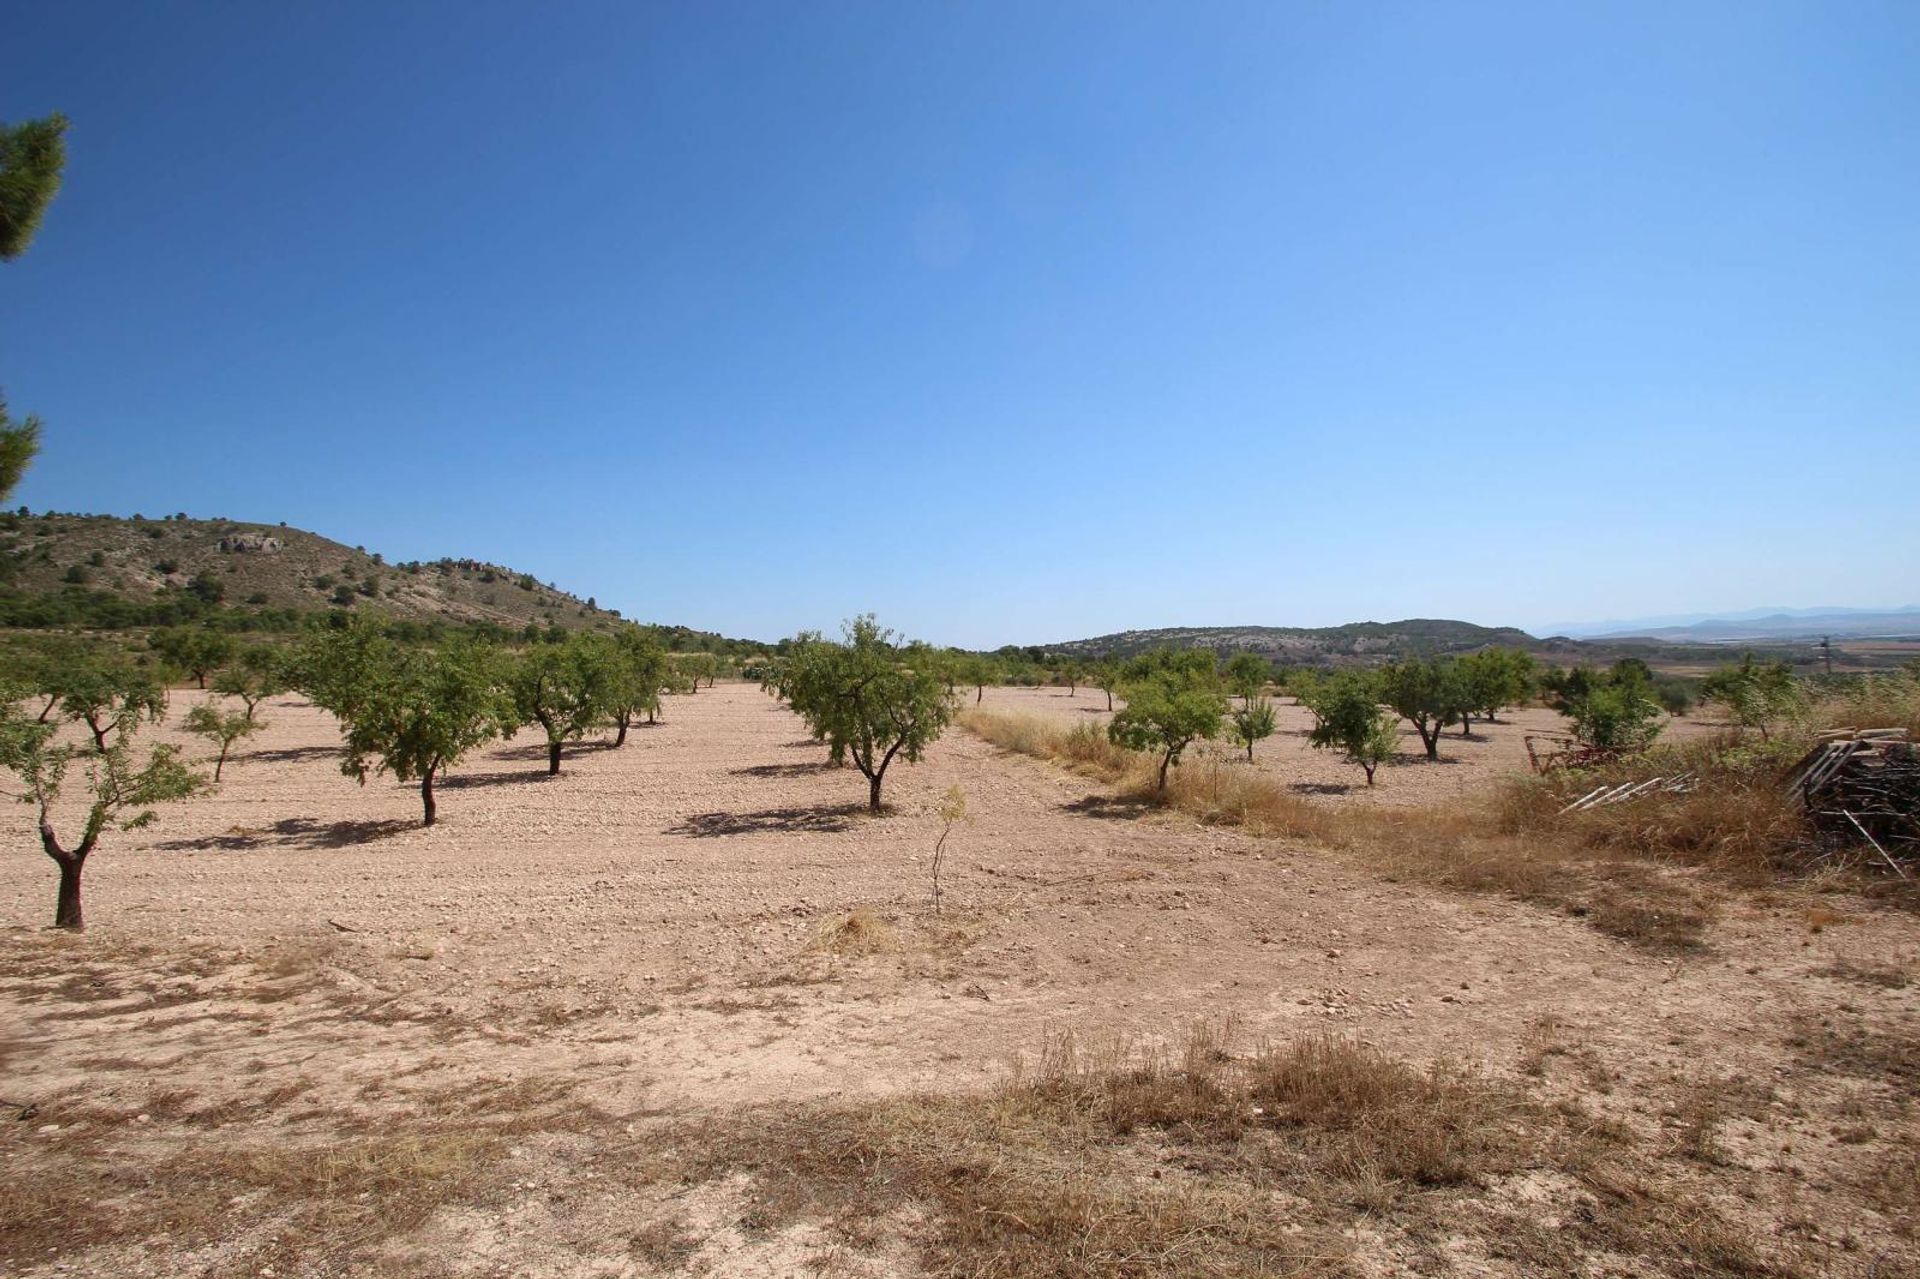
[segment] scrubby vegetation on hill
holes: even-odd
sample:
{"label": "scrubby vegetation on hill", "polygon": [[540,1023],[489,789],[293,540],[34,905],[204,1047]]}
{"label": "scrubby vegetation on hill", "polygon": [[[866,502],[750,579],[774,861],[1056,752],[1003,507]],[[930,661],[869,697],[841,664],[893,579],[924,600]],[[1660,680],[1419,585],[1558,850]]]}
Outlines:
{"label": "scrubby vegetation on hill", "polygon": [[[0,627],[116,630],[198,624],[224,630],[286,632],[332,612],[375,612],[392,622],[427,629],[470,629],[495,637],[551,630],[612,630],[621,622],[620,614],[503,565],[468,558],[388,563],[382,555],[293,527],[175,515],[159,519],[26,511],[0,514]],[[675,625],[659,629],[662,642],[676,652],[738,653],[761,646]]]}

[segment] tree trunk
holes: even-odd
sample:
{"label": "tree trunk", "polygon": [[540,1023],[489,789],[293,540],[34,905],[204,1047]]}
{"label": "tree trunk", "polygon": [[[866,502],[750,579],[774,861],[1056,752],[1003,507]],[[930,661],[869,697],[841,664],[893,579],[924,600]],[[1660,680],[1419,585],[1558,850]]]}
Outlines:
{"label": "tree trunk", "polygon": [[870,811],[877,813],[882,810],[882,773],[876,774],[870,778],[870,799],[869,803]]}
{"label": "tree trunk", "polygon": [[94,740],[96,751],[104,756],[107,750],[107,729],[103,727],[96,721],[88,718],[86,722]]}
{"label": "tree trunk", "polygon": [[622,710],[617,717],[617,734],[614,744],[615,748],[623,747],[627,739],[630,720],[630,712]]}
{"label": "tree trunk", "polygon": [[49,697],[46,705],[39,714],[37,721],[43,724],[47,722],[52,712],[60,700],[59,695],[55,694]]}
{"label": "tree trunk", "polygon": [[1366,774],[1368,787],[1372,787],[1374,783],[1375,770],[1377,766],[1363,763],[1362,766]]}
{"label": "tree trunk", "polygon": [[562,742],[555,740],[548,743],[548,751],[549,775],[557,775],[561,772]]}
{"label": "tree trunk", "polygon": [[984,695],[984,686],[982,685],[977,687],[976,698],[976,705],[980,704]]}
{"label": "tree trunk", "polygon": [[432,826],[437,821],[436,802],[433,786],[434,772],[433,768],[428,768],[422,775],[420,791],[423,805],[423,826]]}
{"label": "tree trunk", "polygon": [[1110,689],[1106,691],[1107,706],[1106,708],[1109,713],[1113,711],[1113,701],[1112,692]]}
{"label": "tree trunk", "polygon": [[657,705],[648,707],[648,722],[651,726],[656,723]]}
{"label": "tree trunk", "polygon": [[60,874],[54,927],[78,931],[84,930],[81,891],[81,879],[84,863],[98,831],[90,823],[88,835],[74,852],[63,850],[43,811],[39,829],[43,849],[58,865]]}
{"label": "tree trunk", "polygon": [[81,878],[84,861],[78,858],[66,857],[58,860],[60,875],[54,927],[81,932],[84,928],[81,889]]}
{"label": "tree trunk", "polygon": [[1248,740],[1246,749],[1247,761],[1252,764],[1254,758],[1254,744],[1252,740]]}
{"label": "tree trunk", "polygon": [[197,684],[199,689],[204,691],[206,687],[206,671],[200,671],[196,673]]}
{"label": "tree trunk", "polygon": [[1158,793],[1164,794],[1167,787],[1168,772],[1172,757],[1172,751],[1168,750],[1163,756],[1158,772]]}
{"label": "tree trunk", "polygon": [[1442,725],[1436,721],[1430,727],[1424,722],[1417,722],[1415,726],[1423,742],[1427,758],[1431,761],[1438,761],[1438,742],[1442,729]]}
{"label": "tree trunk", "polygon": [[223,743],[222,748],[218,757],[214,777],[215,783],[220,782],[224,765],[230,749],[230,743]]}

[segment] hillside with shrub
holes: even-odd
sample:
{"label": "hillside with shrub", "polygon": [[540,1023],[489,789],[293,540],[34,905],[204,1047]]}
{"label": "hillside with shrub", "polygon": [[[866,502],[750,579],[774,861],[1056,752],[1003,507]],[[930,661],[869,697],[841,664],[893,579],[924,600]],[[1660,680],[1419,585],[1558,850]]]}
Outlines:
{"label": "hillside with shrub", "polygon": [[[26,511],[0,514],[0,626],[23,628],[70,627],[111,630],[217,620],[235,629],[292,630],[306,616],[330,611],[373,612],[404,622],[491,626],[517,632],[526,628],[609,629],[621,615],[508,566],[466,557],[390,563],[379,553],[285,525],[175,515],[159,519]],[[674,626],[676,650],[713,649],[722,637]]]}

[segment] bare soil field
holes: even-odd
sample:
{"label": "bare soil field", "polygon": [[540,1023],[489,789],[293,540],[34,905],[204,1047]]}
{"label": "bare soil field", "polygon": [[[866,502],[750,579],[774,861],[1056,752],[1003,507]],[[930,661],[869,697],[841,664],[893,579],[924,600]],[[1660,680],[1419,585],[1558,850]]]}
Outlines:
{"label": "bare soil field", "polygon": [[[88,869],[86,934],[49,932],[55,876],[20,805],[0,836],[0,1275],[398,1276],[1412,1274],[1916,1275],[1920,1195],[1920,918],[1812,886],[1725,891],[1704,950],[1675,956],[1633,948],[1563,911],[1393,882],[1353,857],[1112,802],[1094,783],[956,731],[887,778],[888,815],[869,817],[860,776],[828,767],[793,715],[752,686],[727,684],[680,698],[620,751],[585,742],[553,779],[529,736],[476,753],[440,787],[441,825],[422,830],[414,790],[340,775],[332,720],[295,698],[278,698],[214,795],[165,807],[151,828],[108,836]],[[1231,1090],[1208,1073],[1261,1043],[1322,1045],[1372,1088],[1284,1129],[1247,1130],[1280,1093]],[[1061,1103],[1065,1087],[1007,1091],[1009,1078],[1057,1082],[1064,1038],[1108,1053],[1204,1050],[1179,1071],[1115,1076],[1179,1084],[1180,1114]],[[1429,800],[1522,765],[1532,712],[1445,748],[1460,763],[1383,769],[1379,803]],[[1259,763],[1319,794],[1359,771],[1306,748],[1292,707]],[[958,784],[972,813],[947,842],[942,912],[928,901],[938,797]],[[992,704],[1088,716],[1105,695],[993,690]],[[1435,1150],[1404,1168],[1375,1155],[1407,1132],[1431,1132]],[[1344,1119],[1397,1096],[1363,1143]],[[1068,1211],[1018,1206],[1077,1186]],[[1146,1204],[1138,1235],[1108,1234]]]}
{"label": "bare soil field", "polygon": [[[1256,744],[1251,768],[1302,795],[1393,806],[1427,805],[1464,795],[1501,776],[1528,771],[1526,737],[1564,737],[1569,731],[1565,716],[1541,706],[1504,710],[1497,723],[1475,722],[1464,737],[1457,726],[1443,732],[1438,762],[1428,760],[1417,732],[1402,719],[1400,726],[1402,744],[1398,755],[1379,770],[1375,786],[1369,788],[1359,767],[1345,761],[1338,751],[1316,750],[1307,742],[1313,716],[1289,696],[1274,697],[1277,733]],[[987,688],[979,704],[984,710],[1041,716],[1064,723],[1087,722],[1104,724],[1110,718],[1107,695],[1096,688]],[[1729,731],[1733,726],[1709,716],[1667,718],[1661,740],[1674,741]],[[1198,743],[1188,756],[1244,761],[1244,749],[1227,740]],[[1552,750],[1551,742],[1539,742],[1541,751]],[[966,696],[964,705],[975,705],[974,695]],[[1124,699],[1115,698],[1113,706],[1124,708]]]}

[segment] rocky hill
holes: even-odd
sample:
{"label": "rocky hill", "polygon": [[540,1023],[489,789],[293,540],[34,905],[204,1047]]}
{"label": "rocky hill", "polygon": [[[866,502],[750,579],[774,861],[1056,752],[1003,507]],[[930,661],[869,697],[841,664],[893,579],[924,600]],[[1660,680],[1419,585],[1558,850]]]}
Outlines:
{"label": "rocky hill", "polygon": [[305,612],[334,608],[375,608],[392,617],[421,621],[490,622],[513,629],[552,624],[571,629],[609,625],[620,616],[517,570],[469,558],[388,564],[380,554],[284,525],[184,518],[145,519],[88,514],[0,514],[0,594],[14,612],[112,614],[115,601],[135,606],[177,600],[229,608]]}

